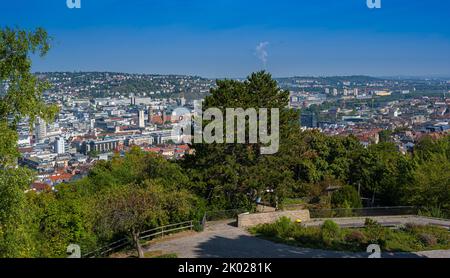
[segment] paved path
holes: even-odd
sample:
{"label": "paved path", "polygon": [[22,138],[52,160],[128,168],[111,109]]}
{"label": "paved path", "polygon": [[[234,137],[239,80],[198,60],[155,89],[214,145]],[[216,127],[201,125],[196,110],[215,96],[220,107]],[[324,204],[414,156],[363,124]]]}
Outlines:
{"label": "paved path", "polygon": [[[331,251],[327,251],[301,248],[280,244],[254,237],[245,230],[240,228],[236,228],[227,222],[219,222],[212,225],[203,232],[185,237],[152,244],[146,251],[154,251],[161,250],[167,253],[176,253],[179,258],[359,258],[365,258],[369,255],[365,253],[358,253]],[[381,257],[402,257],[409,258],[432,257],[439,257],[450,258],[450,250],[445,251],[440,251],[422,252],[407,254],[392,254],[384,253]]]}

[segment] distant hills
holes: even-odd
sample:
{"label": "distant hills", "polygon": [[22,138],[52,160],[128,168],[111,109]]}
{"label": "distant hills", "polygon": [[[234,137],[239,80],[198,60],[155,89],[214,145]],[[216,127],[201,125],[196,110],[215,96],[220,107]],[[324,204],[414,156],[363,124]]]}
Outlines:
{"label": "distant hills", "polygon": [[[145,74],[135,74],[115,72],[37,72],[36,75],[51,82],[53,86],[51,90],[53,92],[69,93],[74,96],[81,97],[101,97],[128,96],[132,94],[138,96],[159,98],[178,97],[184,97],[187,99],[197,99],[202,98],[209,94],[210,89],[215,87],[216,79],[204,78],[199,76],[179,75]],[[299,76],[274,78],[282,88],[294,91],[300,91],[306,89],[313,91],[323,91],[323,88],[362,87],[375,83],[392,87],[395,82],[399,81],[406,82],[407,88],[413,84],[419,86],[424,85],[429,86],[428,81],[437,79],[414,78],[412,77],[374,77],[363,75],[351,75],[349,76]],[[441,82],[446,83],[448,79],[441,79]],[[236,80],[244,80],[242,79],[232,78]]]}

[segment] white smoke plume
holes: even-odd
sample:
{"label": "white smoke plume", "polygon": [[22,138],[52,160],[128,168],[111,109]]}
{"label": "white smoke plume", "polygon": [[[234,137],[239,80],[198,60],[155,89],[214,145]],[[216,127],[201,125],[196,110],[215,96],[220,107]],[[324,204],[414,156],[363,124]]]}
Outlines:
{"label": "white smoke plume", "polygon": [[265,70],[267,64],[268,58],[268,54],[267,49],[266,49],[269,44],[269,42],[260,42],[256,47],[256,54],[259,60],[263,63],[263,64]]}

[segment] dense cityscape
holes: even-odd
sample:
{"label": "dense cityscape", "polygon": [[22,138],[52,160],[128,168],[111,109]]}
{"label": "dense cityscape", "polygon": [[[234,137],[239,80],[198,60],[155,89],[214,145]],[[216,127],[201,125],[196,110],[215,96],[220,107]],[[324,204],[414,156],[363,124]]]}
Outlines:
{"label": "dense cityscape", "polygon": [[[142,75],[118,73],[38,73],[39,78],[50,81],[52,88],[44,93],[46,103],[59,105],[60,110],[56,121],[51,123],[38,119],[33,130],[26,120],[19,124],[19,149],[21,153],[20,164],[40,172],[31,190],[41,190],[54,189],[59,184],[84,177],[97,160],[109,160],[116,154],[123,154],[133,146],[138,146],[144,151],[158,153],[169,159],[178,159],[190,152],[188,145],[183,143],[180,135],[172,135],[173,126],[193,113],[194,101],[201,101],[215,85],[214,80],[187,76]],[[276,79],[280,86],[290,92],[290,108],[300,111],[299,125],[304,129],[317,129],[328,135],[355,135],[365,147],[384,141],[393,141],[401,153],[411,152],[416,142],[426,134],[438,138],[450,132],[450,81],[445,79],[393,78],[388,79],[360,76],[311,78],[305,77],[281,78]],[[185,108],[185,114],[180,114],[177,108]]]}

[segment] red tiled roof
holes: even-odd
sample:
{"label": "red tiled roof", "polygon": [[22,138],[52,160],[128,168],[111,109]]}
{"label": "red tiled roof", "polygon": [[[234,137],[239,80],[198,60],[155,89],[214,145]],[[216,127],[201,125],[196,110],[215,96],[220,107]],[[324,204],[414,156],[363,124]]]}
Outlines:
{"label": "red tiled roof", "polygon": [[31,185],[31,187],[32,189],[38,191],[47,191],[51,189],[52,188],[48,185],[49,184],[36,182]]}

